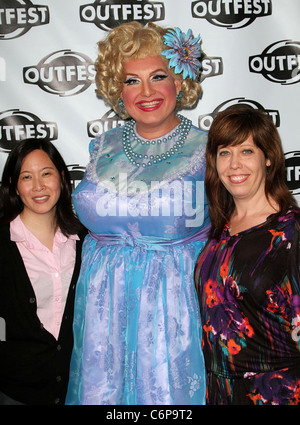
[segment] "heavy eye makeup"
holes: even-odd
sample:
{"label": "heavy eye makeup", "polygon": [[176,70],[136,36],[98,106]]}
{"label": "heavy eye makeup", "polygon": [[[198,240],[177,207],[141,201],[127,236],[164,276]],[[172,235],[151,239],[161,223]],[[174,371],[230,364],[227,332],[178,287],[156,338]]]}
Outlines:
{"label": "heavy eye makeup", "polygon": [[161,81],[169,77],[167,76],[169,75],[167,75],[163,73],[160,73],[153,75],[151,78],[152,81]]}
{"label": "heavy eye makeup", "polygon": [[138,84],[139,80],[138,78],[132,77],[127,77],[124,82],[125,85],[131,85]]}
{"label": "heavy eye makeup", "polygon": [[[156,73],[150,77],[150,81],[153,82],[162,81],[167,78],[168,78],[168,75],[164,73]],[[139,83],[140,81],[139,77],[129,76],[125,79],[124,84],[127,85],[134,85]]]}

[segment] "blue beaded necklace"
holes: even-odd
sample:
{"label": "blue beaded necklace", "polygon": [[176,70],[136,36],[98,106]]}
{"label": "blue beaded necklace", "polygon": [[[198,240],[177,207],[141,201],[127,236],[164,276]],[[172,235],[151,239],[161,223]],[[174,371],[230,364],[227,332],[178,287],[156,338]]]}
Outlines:
{"label": "blue beaded necklace", "polygon": [[[135,120],[130,120],[125,124],[122,136],[123,146],[124,151],[127,157],[132,164],[138,167],[145,167],[153,165],[165,160],[177,153],[180,148],[184,145],[186,138],[190,130],[192,121],[181,115],[177,114],[178,118],[180,119],[180,123],[176,129],[176,130],[166,137],[150,140],[144,140],[137,137],[134,130]],[[139,154],[134,151],[131,144],[134,142],[138,142],[142,145],[152,145],[164,143],[173,139],[174,141],[173,146],[165,152],[159,155],[155,155]],[[142,163],[138,160],[144,160],[144,159],[148,161]]]}

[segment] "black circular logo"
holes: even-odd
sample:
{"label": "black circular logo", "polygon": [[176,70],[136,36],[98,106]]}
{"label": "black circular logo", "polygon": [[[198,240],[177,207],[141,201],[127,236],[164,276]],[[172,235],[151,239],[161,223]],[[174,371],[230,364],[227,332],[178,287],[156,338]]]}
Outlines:
{"label": "black circular logo", "polygon": [[35,5],[29,0],[0,0],[0,39],[5,40],[20,37],[29,31],[33,27],[48,24],[50,19],[48,6],[42,5]]}
{"label": "black circular logo", "polygon": [[288,40],[284,40],[273,43],[264,50],[261,55],[251,56],[249,59],[249,66],[250,72],[262,74],[267,80],[284,85],[294,84],[300,82],[300,42]]}
{"label": "black circular logo", "polygon": [[9,152],[17,142],[19,142],[24,139],[37,138],[43,138],[51,141],[57,139],[58,135],[57,124],[53,122],[47,122],[42,120],[32,113],[24,111],[20,111],[19,109],[14,109],[0,112],[0,151]]}
{"label": "black circular logo", "polygon": [[294,195],[299,195],[300,193],[300,151],[290,151],[292,152],[285,153],[285,157],[286,177],[286,181],[289,189],[292,193]]}
{"label": "black circular logo", "polygon": [[109,30],[123,23],[133,21],[138,21],[144,25],[149,22],[161,21],[165,19],[165,11],[163,2],[144,0],[97,0],[93,3],[84,5],[80,7],[80,18],[82,22],[92,23],[102,30]]}
{"label": "black circular logo", "polygon": [[37,66],[24,67],[23,72],[23,78],[25,83],[38,85],[43,90],[51,94],[55,94],[61,96],[70,96],[78,94],[84,91],[94,82],[95,72],[94,64],[90,58],[82,53],[74,52],[70,50],[62,50],[51,53],[40,61]]}
{"label": "black circular logo", "polygon": [[212,24],[221,27],[229,29],[238,29],[249,25],[257,18],[271,15],[272,11],[272,4],[271,0],[252,0],[242,1],[202,0],[192,1],[191,9],[192,7],[192,18],[203,18]]}
{"label": "black circular logo", "polygon": [[209,130],[213,120],[217,113],[226,109],[236,104],[240,104],[249,106],[254,109],[258,109],[262,110],[272,117],[274,123],[278,128],[280,125],[280,118],[279,111],[276,110],[266,109],[258,102],[253,100],[244,98],[243,96],[239,98],[234,98],[226,101],[222,103],[215,108],[213,112],[199,116],[198,120],[199,126],[203,130],[207,131]]}

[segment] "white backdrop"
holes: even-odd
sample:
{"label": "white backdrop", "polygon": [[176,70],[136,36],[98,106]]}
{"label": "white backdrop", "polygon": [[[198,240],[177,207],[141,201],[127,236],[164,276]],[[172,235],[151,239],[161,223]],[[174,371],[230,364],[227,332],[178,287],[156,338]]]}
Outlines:
{"label": "white backdrop", "polygon": [[300,75],[300,0],[172,0],[155,1],[145,0],[0,0],[0,176],[9,151],[21,139],[31,137],[49,138],[59,149],[69,167],[75,186],[81,178],[88,159],[88,143],[94,134],[123,123],[95,94],[93,63],[97,55],[97,41],[103,38],[107,30],[124,21],[137,20],[144,23],[152,21],[164,26],[179,26],[185,33],[190,27],[196,37],[200,32],[204,54],[202,84],[203,94],[195,109],[181,112],[191,119],[195,125],[208,130],[216,112],[234,103],[242,102],[267,111],[273,118],[281,137],[286,157],[286,171],[288,186],[300,202],[300,137],[299,133]]}

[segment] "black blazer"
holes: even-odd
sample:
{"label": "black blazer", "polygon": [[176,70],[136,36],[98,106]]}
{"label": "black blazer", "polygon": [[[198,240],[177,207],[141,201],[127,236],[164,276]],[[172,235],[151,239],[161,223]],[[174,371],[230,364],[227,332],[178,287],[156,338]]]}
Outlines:
{"label": "black blazer", "polygon": [[4,319],[6,327],[6,336],[4,341],[0,341],[0,391],[13,399],[26,404],[64,404],[68,384],[70,359],[73,345],[73,336],[72,327],[74,307],[75,290],[80,268],[82,243],[84,235],[76,243],[76,261],[64,312],[58,340],[43,327],[36,313],[36,303],[35,294],[16,244],[10,240],[9,225],[1,225],[0,230],[0,318]]}

